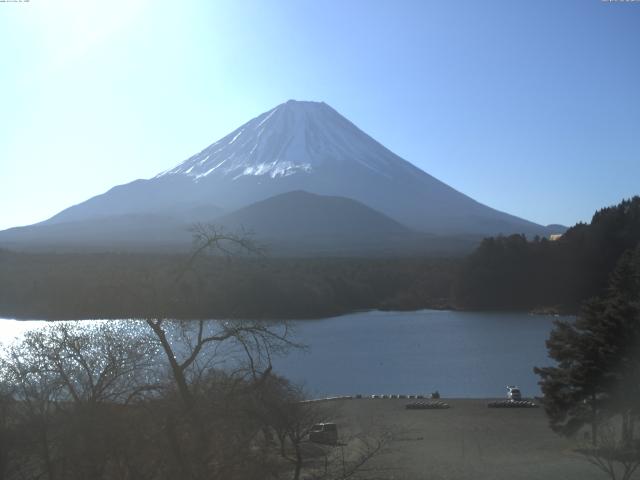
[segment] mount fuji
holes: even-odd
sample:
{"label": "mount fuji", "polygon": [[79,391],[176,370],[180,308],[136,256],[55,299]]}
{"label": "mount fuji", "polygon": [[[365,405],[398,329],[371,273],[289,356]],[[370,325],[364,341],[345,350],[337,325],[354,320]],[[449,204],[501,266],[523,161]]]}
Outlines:
{"label": "mount fuji", "polygon": [[[64,210],[48,220],[35,225],[0,232],[0,245],[62,243],[66,237],[75,239],[74,243],[96,243],[96,234],[88,234],[92,224],[110,225],[103,240],[113,237],[115,243],[125,245],[129,240],[144,246],[149,231],[153,231],[153,242],[177,243],[183,237],[187,225],[196,221],[231,221],[236,210],[243,209],[242,218],[254,218],[247,211],[252,205],[289,192],[304,192],[314,195],[315,215],[323,198],[334,198],[324,213],[326,223],[335,210],[335,196],[358,203],[363,209],[351,208],[351,212],[376,211],[367,219],[379,222],[379,232],[392,227],[395,237],[403,231],[440,236],[480,236],[517,233],[546,235],[551,232],[545,227],[491,208],[478,202],[438,180],[387,149],[325,103],[290,100],[258,116],[176,166],[149,179],[132,181]],[[299,195],[288,195],[279,201],[260,206],[261,224],[282,223],[283,201],[299,202]],[[297,231],[295,226],[282,231]],[[371,233],[371,224],[363,229]]]}

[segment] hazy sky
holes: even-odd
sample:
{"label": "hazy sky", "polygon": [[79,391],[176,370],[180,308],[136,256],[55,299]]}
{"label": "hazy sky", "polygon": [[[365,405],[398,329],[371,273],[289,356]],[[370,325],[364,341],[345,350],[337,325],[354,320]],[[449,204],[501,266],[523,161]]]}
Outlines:
{"label": "hazy sky", "polygon": [[39,221],[118,184],[152,176],[184,160],[253,117],[289,99],[325,101],[394,152],[457,189],[490,206],[544,224],[589,220],[594,210],[640,192],[640,2],[607,2],[599,0],[319,1],[292,1],[32,0],[28,3],[0,3],[0,229]]}

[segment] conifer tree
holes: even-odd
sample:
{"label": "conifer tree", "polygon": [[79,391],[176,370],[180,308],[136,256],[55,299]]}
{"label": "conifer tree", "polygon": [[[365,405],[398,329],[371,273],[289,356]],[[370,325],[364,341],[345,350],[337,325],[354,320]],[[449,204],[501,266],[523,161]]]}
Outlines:
{"label": "conifer tree", "polygon": [[588,423],[591,427],[593,444],[598,444],[597,425],[608,418],[619,415],[622,420],[622,442],[629,446],[633,439],[633,428],[640,414],[640,244],[632,251],[627,251],[621,258],[610,280],[609,287],[604,297],[594,299],[586,304],[581,315],[574,322],[558,321],[547,342],[548,353],[558,364],[553,367],[537,368],[533,369],[541,378],[540,384],[544,395],[544,405],[552,428],[559,433],[570,436]]}

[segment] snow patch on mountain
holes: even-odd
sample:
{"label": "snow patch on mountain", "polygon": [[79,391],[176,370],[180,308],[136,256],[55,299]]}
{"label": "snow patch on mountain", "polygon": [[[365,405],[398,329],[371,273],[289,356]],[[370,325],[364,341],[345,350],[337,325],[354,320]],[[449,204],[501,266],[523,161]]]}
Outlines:
{"label": "snow patch on mountain", "polygon": [[324,103],[289,101],[255,118],[185,161],[149,180],[139,180],[115,187],[78,205],[70,207],[46,222],[51,224],[122,215],[165,215],[170,212],[181,218],[197,219],[192,212],[198,211],[198,221],[209,222],[214,219],[211,206],[230,212],[287,192],[303,190],[312,194],[349,198],[377,211],[414,230],[439,234],[489,235],[519,233],[546,234],[544,227],[487,207],[442,182],[393,153]]}
{"label": "snow patch on mountain", "polygon": [[291,100],[255,118],[177,166],[159,174],[155,178],[174,175],[188,176],[197,182],[211,175],[223,176],[235,180],[245,176],[265,176],[273,179],[300,174],[308,174],[325,167],[340,167],[354,162],[377,174],[390,178],[397,172],[398,162],[405,169],[404,162],[323,102],[311,102]]}

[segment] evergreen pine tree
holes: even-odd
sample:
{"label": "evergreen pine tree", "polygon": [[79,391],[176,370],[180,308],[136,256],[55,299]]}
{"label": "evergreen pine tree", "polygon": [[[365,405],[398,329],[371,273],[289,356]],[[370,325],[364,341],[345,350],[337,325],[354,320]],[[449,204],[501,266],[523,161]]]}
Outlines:
{"label": "evergreen pine tree", "polygon": [[591,425],[593,443],[597,444],[597,426],[601,421],[619,414],[622,419],[622,441],[629,446],[633,439],[633,427],[640,414],[640,245],[633,251],[627,251],[621,258],[612,276],[605,296],[589,301],[575,322],[558,321],[547,342],[549,356],[557,362],[557,366],[533,369],[541,378],[540,384],[544,397],[544,406],[552,428],[560,434],[571,435],[587,424]]}

